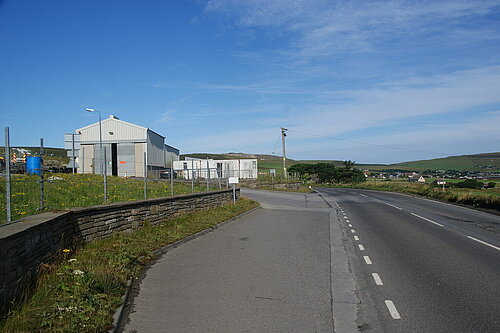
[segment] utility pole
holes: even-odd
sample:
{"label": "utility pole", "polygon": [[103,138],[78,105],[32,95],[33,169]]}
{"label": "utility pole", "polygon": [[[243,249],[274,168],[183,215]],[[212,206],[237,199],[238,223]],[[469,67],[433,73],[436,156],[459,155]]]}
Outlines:
{"label": "utility pole", "polygon": [[288,129],[281,127],[282,142],[283,158],[283,162],[284,178],[286,179],[288,178],[286,164],[286,154],[285,143],[286,131],[288,131]]}

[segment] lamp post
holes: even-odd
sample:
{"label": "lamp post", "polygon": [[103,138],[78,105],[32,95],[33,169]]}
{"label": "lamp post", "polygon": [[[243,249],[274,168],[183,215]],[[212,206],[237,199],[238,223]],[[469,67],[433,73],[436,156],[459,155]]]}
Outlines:
{"label": "lamp post", "polygon": [[102,137],[101,112],[92,108],[86,108],[87,113],[88,112],[97,112],[99,115],[99,142],[100,150],[99,148],[100,158],[99,156],[100,164],[100,172],[103,176],[104,190],[104,201],[106,204],[107,200],[107,175],[106,160],[106,156],[105,154],[103,155]]}

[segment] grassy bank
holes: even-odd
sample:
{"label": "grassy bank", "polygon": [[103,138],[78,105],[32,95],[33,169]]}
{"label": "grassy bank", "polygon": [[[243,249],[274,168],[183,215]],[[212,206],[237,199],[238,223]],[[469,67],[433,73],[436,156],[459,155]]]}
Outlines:
{"label": "grassy bank", "polygon": [[[101,176],[92,174],[47,174],[45,178],[45,210],[56,210],[104,204],[103,181]],[[12,220],[16,220],[22,217],[39,213],[40,199],[40,185],[38,176],[18,175],[13,175],[11,189],[11,200]],[[107,177],[108,203],[138,200],[144,198],[144,181],[140,179],[126,179],[118,177]],[[147,198],[171,196],[170,181],[163,181],[147,180]],[[191,184],[183,182],[174,182],[174,195],[191,193]],[[0,182],[0,210],[5,212],[5,182],[2,178]],[[195,184],[195,192],[206,191],[206,183]],[[0,217],[0,223],[5,222],[6,217],[4,213]],[[218,186],[211,189],[218,189]]]}
{"label": "grassy bank", "polygon": [[240,199],[236,205],[230,204],[217,208],[182,216],[155,226],[147,225],[131,234],[116,234],[107,239],[93,242],[75,251],[67,249],[62,252],[60,264],[44,265],[33,294],[23,305],[11,312],[7,319],[0,324],[0,331],[5,332],[103,332],[109,329],[115,309],[120,305],[122,296],[126,289],[126,283],[132,276],[137,276],[146,262],[152,258],[154,250],[169,244],[236,216],[257,206],[255,201]]}
{"label": "grassy bank", "polygon": [[384,191],[396,192],[419,196],[442,201],[467,205],[480,208],[484,208],[500,210],[500,188],[478,190],[462,188],[446,188],[444,192],[441,187],[435,187],[429,184],[389,181],[380,181],[378,182],[368,182],[352,185],[315,185],[321,187],[331,187],[354,188],[366,189]]}

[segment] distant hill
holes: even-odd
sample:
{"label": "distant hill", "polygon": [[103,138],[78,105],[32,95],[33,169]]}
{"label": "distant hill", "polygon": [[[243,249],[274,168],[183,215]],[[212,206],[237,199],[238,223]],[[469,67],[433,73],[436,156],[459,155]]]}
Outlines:
{"label": "distant hill", "polygon": [[[500,172],[500,151],[493,153],[486,153],[470,155],[453,156],[434,159],[404,162],[392,164],[357,164],[361,169],[376,170],[405,170],[409,171],[442,170],[472,171],[493,172]],[[282,173],[282,157],[274,155],[235,153],[219,154],[201,153],[181,155],[181,160],[185,157],[219,159],[254,158],[258,160],[259,170],[264,171],[274,168],[278,173]],[[287,166],[302,163],[331,163],[337,166],[342,166],[344,161],[336,160],[299,160],[287,159]]]}
{"label": "distant hill", "polygon": [[471,155],[452,156],[443,158],[407,162],[392,164],[391,167],[407,168],[419,171],[428,169],[431,170],[448,170],[469,171],[500,172],[500,152],[495,153],[487,153]]}
{"label": "distant hill", "polygon": [[[46,160],[52,159],[53,160],[57,160],[63,163],[69,163],[69,159],[67,156],[67,152],[65,149],[61,148],[44,147],[44,152],[46,156]],[[11,148],[11,153],[16,152],[18,155],[18,157],[21,157],[24,151],[30,152],[31,156],[35,156],[39,155],[40,147],[20,147],[16,146]],[[5,147],[0,147],[0,156],[4,157],[5,153]]]}
{"label": "distant hill", "polygon": [[[434,159],[403,162],[392,164],[357,164],[359,168],[371,170],[404,170],[413,171],[436,170],[478,171],[487,172],[500,172],[500,152],[469,155],[453,156]],[[181,159],[188,157],[207,159],[243,159],[250,158],[258,160],[258,166],[260,171],[266,171],[270,169],[276,169],[278,173],[282,173],[283,169],[282,160],[282,156],[263,154],[258,154],[236,153],[232,152],[223,154],[197,153],[181,155]],[[58,160],[62,163],[68,163],[69,159],[66,154],[66,150],[62,148],[56,148],[48,147],[44,148],[47,155],[46,159]],[[337,166],[342,166],[344,161],[336,160],[299,160],[287,159],[287,166],[302,163],[331,163]],[[38,155],[39,151],[39,147],[12,147],[12,151],[25,150],[30,151],[32,155]],[[0,156],[4,156],[4,147],[0,147]]]}

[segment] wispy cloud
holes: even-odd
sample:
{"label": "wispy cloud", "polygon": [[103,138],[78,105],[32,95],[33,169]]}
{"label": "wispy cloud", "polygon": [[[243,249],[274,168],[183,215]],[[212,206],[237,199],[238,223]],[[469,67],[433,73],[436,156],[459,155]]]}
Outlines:
{"label": "wispy cloud", "polygon": [[[346,50],[368,51],[376,48],[378,43],[399,36],[406,38],[417,35],[448,34],[456,33],[462,40],[470,30],[464,30],[462,26],[468,17],[487,14],[498,10],[500,5],[497,1],[373,1],[356,1],[298,0],[294,1],[282,0],[258,0],[250,1],[228,0],[209,0],[205,7],[204,16],[221,15],[230,18],[238,27],[247,28],[269,27],[278,28],[277,33],[290,32],[290,46],[295,50],[294,54],[302,59],[309,59],[327,56]],[[471,38],[491,38],[491,34],[475,34]],[[475,31],[481,30],[479,26]]]}

